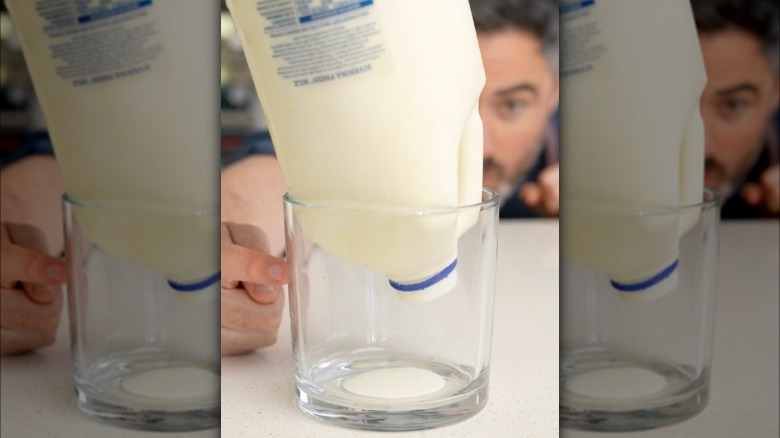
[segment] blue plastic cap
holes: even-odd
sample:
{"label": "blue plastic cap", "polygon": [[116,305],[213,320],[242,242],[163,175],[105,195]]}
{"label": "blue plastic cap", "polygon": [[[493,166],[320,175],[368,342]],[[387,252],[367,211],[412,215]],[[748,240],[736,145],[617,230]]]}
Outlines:
{"label": "blue plastic cap", "polygon": [[169,279],[168,283],[170,287],[178,292],[197,292],[206,288],[217,282],[221,280],[221,270],[211,276],[203,280],[197,282],[191,283],[180,283]]}
{"label": "blue plastic cap", "polygon": [[673,274],[677,268],[679,263],[679,259],[676,259],[673,263],[658,273],[647,279],[634,283],[623,283],[612,280],[610,280],[611,285],[617,290],[621,292],[641,292],[651,288],[652,287],[665,280]]}
{"label": "blue plastic cap", "polygon": [[389,280],[391,286],[398,291],[403,292],[418,292],[435,285],[448,277],[455,269],[457,265],[457,258],[453,262],[438,273],[424,280],[414,283],[401,283]]}

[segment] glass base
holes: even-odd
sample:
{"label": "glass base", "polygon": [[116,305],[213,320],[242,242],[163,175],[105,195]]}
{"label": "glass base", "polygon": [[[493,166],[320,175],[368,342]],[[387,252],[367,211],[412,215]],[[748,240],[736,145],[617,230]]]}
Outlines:
{"label": "glass base", "polygon": [[128,428],[165,431],[179,431],[198,430],[218,427],[220,423],[219,369],[217,365],[184,357],[177,357],[151,352],[137,350],[115,354],[92,365],[83,376],[76,376],[77,406],[82,412],[99,421]]}
{"label": "glass base", "polygon": [[682,365],[604,351],[564,355],[560,372],[560,427],[599,431],[635,431],[655,428],[683,421],[702,411],[708,402],[709,394],[709,373],[706,369],[698,377],[690,367]]}
{"label": "glass base", "polygon": [[298,375],[297,394],[297,405],[304,412],[324,422],[350,428],[378,431],[407,431],[433,428],[461,421],[478,413],[487,404],[488,386],[488,373],[486,369],[474,380],[469,379],[469,374],[451,365],[407,359],[373,357],[349,362],[330,359],[322,362],[312,370],[313,383]]}

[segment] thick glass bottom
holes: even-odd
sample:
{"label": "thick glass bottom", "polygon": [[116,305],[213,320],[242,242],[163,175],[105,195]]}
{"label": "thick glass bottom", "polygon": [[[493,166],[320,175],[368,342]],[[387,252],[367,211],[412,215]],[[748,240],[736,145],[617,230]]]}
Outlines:
{"label": "thick glass bottom", "polygon": [[96,420],[128,428],[167,431],[181,431],[206,429],[219,426],[220,412],[219,365],[189,358],[166,355],[156,352],[145,352],[137,350],[114,354],[93,364],[81,375],[76,376],[77,405],[80,410]]}
{"label": "thick glass bottom", "polygon": [[560,426],[570,428],[603,431],[632,431],[656,428],[685,420],[702,411],[708,402],[709,392],[709,369],[697,374],[691,367],[678,364],[607,351],[599,350],[562,355],[562,363],[560,371]]}
{"label": "thick glass bottom", "polygon": [[375,357],[339,360],[332,357],[311,368],[309,380],[299,374],[297,388],[297,404],[302,411],[324,422],[351,428],[379,431],[406,431],[433,428],[461,421],[476,414],[486,405],[488,390],[488,372],[484,369],[475,379],[470,378],[473,373],[453,365],[409,359]]}

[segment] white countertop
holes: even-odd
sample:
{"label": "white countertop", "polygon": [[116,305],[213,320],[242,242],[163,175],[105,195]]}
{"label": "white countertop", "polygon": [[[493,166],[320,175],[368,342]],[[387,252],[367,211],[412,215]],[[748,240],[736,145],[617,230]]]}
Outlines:
{"label": "white countertop", "polygon": [[[774,437],[780,435],[780,348],[780,222],[776,221],[726,222],[721,225],[721,245],[711,401],[700,415],[680,424],[644,432],[607,434],[608,438],[673,437],[711,438]],[[409,437],[558,437],[558,347],[558,224],[554,221],[521,221],[500,223],[497,289],[489,402],[484,411],[461,423],[427,431],[402,433]],[[0,436],[7,437],[124,437],[128,436],[211,437],[219,435],[219,430],[184,433],[154,433],[134,431],[98,424],[78,412],[74,403],[66,323],[62,324],[56,345],[27,356],[1,358]],[[289,326],[285,318],[277,345],[246,356],[226,358],[222,361],[222,437],[315,437],[390,436],[397,434],[354,431],[321,424],[300,413],[295,406]],[[589,438],[606,435],[563,429],[563,438]]]}

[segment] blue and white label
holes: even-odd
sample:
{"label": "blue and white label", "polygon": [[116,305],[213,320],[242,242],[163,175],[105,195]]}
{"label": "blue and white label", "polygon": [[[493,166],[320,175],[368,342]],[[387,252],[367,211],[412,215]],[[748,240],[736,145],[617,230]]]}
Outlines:
{"label": "blue and white label", "polygon": [[102,1],[84,0],[76,0],[76,8],[78,15],[77,19],[78,23],[82,24],[108,18],[134,11],[135,10],[152,5],[152,0],[131,1],[111,0]]}
{"label": "blue and white label", "polygon": [[564,16],[564,15],[584,9],[590,7],[594,6],[596,0],[581,0],[567,1],[565,0],[560,2],[559,11],[560,16]]}
{"label": "blue and white label", "polygon": [[599,26],[598,17],[598,9],[596,0],[570,0],[560,2],[560,54],[561,68],[560,75],[562,79],[569,77],[585,74],[603,66],[607,49],[604,43],[603,33]]}
{"label": "blue and white label", "polygon": [[365,74],[376,70],[385,50],[378,24],[373,16],[374,0],[258,0],[256,9],[265,20],[264,31],[271,41],[272,56],[276,63],[276,71],[278,75],[291,81],[295,87],[311,86]]}
{"label": "blue and white label", "polygon": [[373,5],[373,0],[367,0],[356,2],[348,1],[333,5],[335,2],[326,0],[317,2],[311,1],[298,1],[299,7],[299,12],[305,14],[298,19],[299,23],[307,23],[313,21],[332,17],[350,12],[357,9],[367,7]]}
{"label": "blue and white label", "polygon": [[57,75],[71,83],[75,87],[94,85],[134,76],[151,70],[163,51],[158,26],[148,12],[154,7],[154,0],[36,0],[36,10],[44,22],[44,32],[49,38],[50,57],[55,61]]}

